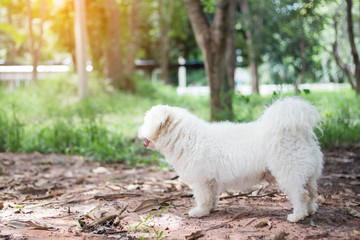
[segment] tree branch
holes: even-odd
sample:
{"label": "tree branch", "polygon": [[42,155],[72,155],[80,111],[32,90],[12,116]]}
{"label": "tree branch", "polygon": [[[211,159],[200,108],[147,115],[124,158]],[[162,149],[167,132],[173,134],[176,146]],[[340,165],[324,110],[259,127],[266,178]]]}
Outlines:
{"label": "tree branch", "polygon": [[201,4],[200,0],[184,0],[193,30],[195,34],[196,40],[198,44],[204,53],[204,51],[205,45],[207,41],[208,40],[206,39],[211,37],[210,29],[210,26],[203,11],[203,8]]}
{"label": "tree branch", "polygon": [[341,69],[348,79],[348,81],[353,89],[355,88],[354,83],[352,78],[352,74],[349,66],[343,62],[338,52],[338,24],[336,19],[334,19],[335,40],[332,46],[332,53],[335,59],[336,63],[340,69]]}

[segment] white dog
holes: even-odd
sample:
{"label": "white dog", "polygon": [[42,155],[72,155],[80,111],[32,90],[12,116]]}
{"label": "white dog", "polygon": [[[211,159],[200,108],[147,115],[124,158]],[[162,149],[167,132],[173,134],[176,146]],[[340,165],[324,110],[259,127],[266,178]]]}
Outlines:
{"label": "white dog", "polygon": [[138,138],[146,139],[144,146],[154,150],[159,150],[167,159],[179,175],[193,190],[197,206],[189,211],[189,217],[200,217],[208,215],[216,208],[219,194],[226,190],[245,190],[264,180],[265,173],[270,171],[276,180],[279,186],[288,196],[293,206],[293,213],[287,216],[288,221],[296,222],[313,213],[317,210],[317,180],[321,174],[323,163],[323,156],[313,131],[320,119],[319,114],[316,108],[300,98],[286,98],[282,100],[278,100],[266,110],[258,120],[248,123],[233,123],[229,122],[213,123],[208,123],[192,114],[185,109],[163,105],[154,106],[146,113],[143,124],[139,129]]}

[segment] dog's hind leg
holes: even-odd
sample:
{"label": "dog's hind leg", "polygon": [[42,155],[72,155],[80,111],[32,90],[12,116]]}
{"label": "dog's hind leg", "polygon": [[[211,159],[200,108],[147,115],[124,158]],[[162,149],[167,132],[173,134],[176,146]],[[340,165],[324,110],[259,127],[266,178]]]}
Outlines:
{"label": "dog's hind leg", "polygon": [[288,170],[286,174],[281,174],[277,176],[275,175],[276,180],[279,186],[287,195],[293,207],[293,213],[288,215],[287,220],[291,222],[297,222],[303,219],[309,215],[308,210],[308,206],[311,199],[309,195],[309,191],[305,187],[308,180],[302,175],[291,170],[287,169]]}
{"label": "dog's hind leg", "polygon": [[189,216],[192,217],[201,217],[209,215],[211,211],[214,211],[217,205],[218,197],[218,186],[215,182],[212,182],[208,183],[203,183],[205,184],[197,183],[192,186],[192,188],[197,206],[189,211]]}
{"label": "dog's hind leg", "polygon": [[313,160],[316,162],[317,162],[314,174],[310,177],[308,182],[305,187],[308,190],[310,199],[308,203],[308,213],[309,215],[314,214],[317,210],[318,206],[316,202],[318,197],[317,186],[317,181],[321,174],[322,170],[322,154],[319,149],[314,156],[318,156]]}
{"label": "dog's hind leg", "polygon": [[303,219],[307,216],[308,216],[308,205],[310,200],[309,193],[304,187],[300,186],[296,186],[296,187],[289,189],[286,190],[287,193],[293,206],[293,213],[288,215],[287,220],[291,222],[297,222]]}
{"label": "dog's hind leg", "polygon": [[311,215],[315,213],[317,209],[318,206],[316,202],[318,197],[317,190],[317,185],[316,180],[308,180],[310,181],[306,184],[306,188],[309,194],[309,200],[307,208],[308,208],[308,214]]}

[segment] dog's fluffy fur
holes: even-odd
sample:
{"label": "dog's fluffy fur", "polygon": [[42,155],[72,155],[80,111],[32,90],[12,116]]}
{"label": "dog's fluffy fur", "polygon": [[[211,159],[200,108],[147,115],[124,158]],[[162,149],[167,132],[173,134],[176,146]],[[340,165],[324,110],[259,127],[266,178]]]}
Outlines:
{"label": "dog's fluffy fur", "polygon": [[145,146],[162,153],[180,176],[193,190],[197,206],[189,211],[190,217],[201,217],[207,215],[216,208],[219,194],[226,190],[245,190],[264,180],[265,173],[270,171],[276,180],[279,186],[288,196],[293,206],[293,213],[287,216],[288,221],[296,222],[313,213],[317,210],[317,180],[321,174],[323,163],[323,157],[313,130],[317,125],[320,118],[316,108],[300,98],[286,98],[282,100],[278,100],[269,107],[258,120],[248,123],[233,123],[229,122],[209,123],[196,117],[185,109],[163,105],[154,106],[145,114],[144,123],[139,129],[139,138],[146,139]]}

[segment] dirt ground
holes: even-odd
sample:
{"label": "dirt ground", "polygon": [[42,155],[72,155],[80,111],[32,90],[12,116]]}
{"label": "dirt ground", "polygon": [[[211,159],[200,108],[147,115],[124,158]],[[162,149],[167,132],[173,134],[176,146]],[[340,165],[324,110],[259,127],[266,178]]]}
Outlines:
{"label": "dirt ground", "polygon": [[199,219],[189,218],[187,212],[195,204],[189,188],[180,181],[174,171],[162,171],[157,167],[138,166],[133,168],[118,164],[103,164],[85,161],[82,157],[53,155],[0,153],[0,239],[166,239],[338,239],[360,239],[360,146],[350,149],[324,150],[325,158],[325,168],[319,183],[319,209],[317,213],[296,224],[286,221],[286,216],[291,212],[291,207],[286,197],[273,185],[254,187],[254,191],[245,193],[224,193],[221,198],[217,210],[209,216]]}

